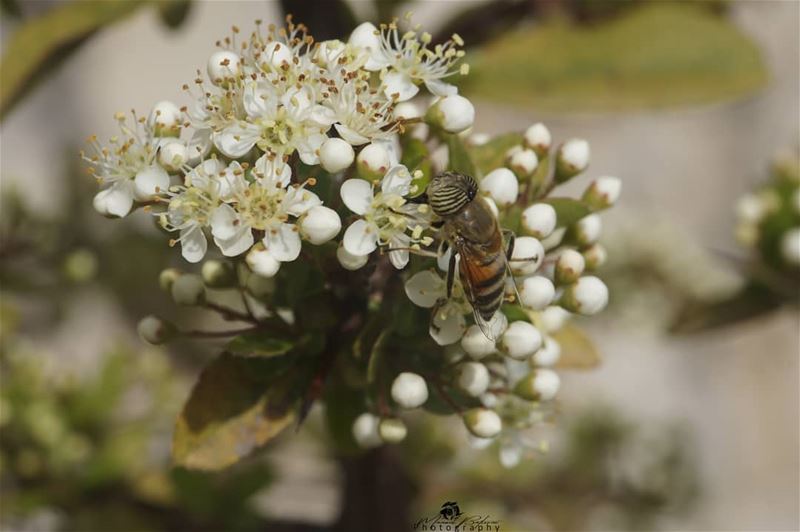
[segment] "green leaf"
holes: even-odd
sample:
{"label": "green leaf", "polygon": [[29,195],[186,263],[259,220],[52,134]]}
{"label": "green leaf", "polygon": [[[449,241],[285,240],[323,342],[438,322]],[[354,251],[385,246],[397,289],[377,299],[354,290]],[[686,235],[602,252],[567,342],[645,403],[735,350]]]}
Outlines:
{"label": "green leaf", "polygon": [[551,336],[561,345],[561,356],[556,366],[558,369],[591,369],[596,367],[600,364],[601,358],[593,343],[583,331],[576,325],[571,323],[567,323],[558,331]]}
{"label": "green leaf", "polygon": [[297,407],[310,382],[312,372],[307,364],[298,364],[289,357],[277,357],[266,359],[239,357],[225,353],[205,368],[177,420],[173,439],[172,456],[176,463],[189,469],[216,470],[224,468],[239,461],[274,438],[295,420]]}
{"label": "green leaf", "polygon": [[461,83],[462,92],[467,95],[501,102],[506,105],[564,112],[641,108],[693,104],[741,97],[764,86],[768,73],[759,47],[730,18],[714,15],[700,5],[707,2],[637,2],[641,5],[620,16],[588,26],[575,26],[562,17],[543,19],[534,32],[524,28],[506,32],[470,56],[471,73]]}
{"label": "green leaf", "polygon": [[691,302],[685,305],[670,328],[671,332],[679,334],[690,334],[736,324],[772,312],[781,306],[780,300],[767,288],[759,284],[751,283],[735,295],[725,300],[713,302]]}
{"label": "green leaf", "polygon": [[192,0],[160,0],[157,4],[162,22],[170,28],[175,29],[184,23],[192,8]]}
{"label": "green leaf", "polygon": [[288,353],[296,344],[292,341],[275,337],[269,333],[256,333],[258,332],[240,335],[230,341],[226,347],[225,351],[238,356],[253,357],[272,357],[282,355]]}
{"label": "green leaf", "polygon": [[514,146],[522,144],[523,140],[521,133],[507,133],[493,138],[489,141],[479,146],[470,147],[470,151],[473,160],[480,173],[484,175],[495,169],[505,166],[505,155],[508,150]]}
{"label": "green leaf", "polygon": [[3,56],[0,62],[0,118],[4,117],[12,107],[45,73],[50,72],[94,32],[111,23],[122,19],[146,3],[139,0],[77,0],[62,4],[49,10],[39,17],[25,22],[5,43]]}
{"label": "green leaf", "polygon": [[458,135],[451,134],[446,136],[446,143],[448,147],[449,158],[448,166],[448,170],[457,172],[477,178],[482,177],[476,172],[476,168],[467,149],[462,140]]}
{"label": "green leaf", "polygon": [[592,213],[591,207],[587,204],[579,200],[568,198],[555,197],[544,199],[543,202],[551,205],[555,209],[557,216],[557,227],[563,227],[570,226],[584,217]]}
{"label": "green leaf", "polygon": [[532,322],[531,318],[528,312],[519,305],[504,304],[501,309],[503,313],[507,318],[509,323],[517,321],[521,321]]}

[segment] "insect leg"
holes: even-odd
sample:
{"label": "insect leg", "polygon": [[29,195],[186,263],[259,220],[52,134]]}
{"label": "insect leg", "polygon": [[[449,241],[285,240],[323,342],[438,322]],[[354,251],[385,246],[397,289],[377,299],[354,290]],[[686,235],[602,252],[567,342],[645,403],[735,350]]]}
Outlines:
{"label": "insect leg", "polygon": [[455,253],[451,253],[449,261],[447,277],[447,298],[450,299],[452,293],[452,289],[455,275],[456,255]]}
{"label": "insect leg", "polygon": [[504,238],[508,241],[506,252],[507,261],[511,261],[513,253],[515,242],[515,235],[513,231],[504,228],[503,233]]}
{"label": "insect leg", "polygon": [[436,258],[440,256],[437,252],[434,252],[429,250],[419,249],[407,247],[401,247],[399,248],[386,248],[382,249],[382,252],[403,251],[407,251],[410,253],[422,256]]}

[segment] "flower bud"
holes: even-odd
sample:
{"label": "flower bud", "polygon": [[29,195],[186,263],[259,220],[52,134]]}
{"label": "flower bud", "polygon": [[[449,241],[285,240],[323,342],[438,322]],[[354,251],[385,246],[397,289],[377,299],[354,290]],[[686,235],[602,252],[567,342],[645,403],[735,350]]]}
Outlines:
{"label": "flower bud", "polygon": [[487,174],[480,182],[479,186],[480,190],[487,194],[501,207],[507,206],[514,203],[517,199],[519,186],[516,177],[512,171],[506,168],[498,168]]}
{"label": "flower bud", "polygon": [[487,337],[482,331],[478,325],[471,325],[466,331],[464,335],[461,339],[461,346],[466,353],[473,359],[478,360],[496,352],[495,342]]}
{"label": "flower bud", "polygon": [[336,255],[339,262],[345,269],[352,271],[362,268],[369,261],[369,255],[354,255],[350,253],[340,244],[336,251]]}
{"label": "flower bud", "polygon": [[579,278],[574,284],[567,287],[559,302],[565,309],[584,315],[592,315],[597,313],[604,309],[608,302],[608,290],[603,281],[596,277],[592,276],[587,276]]}
{"label": "flower bud", "polygon": [[409,101],[405,101],[397,104],[394,108],[394,115],[395,119],[408,120],[422,117],[422,112],[418,105]]}
{"label": "flower bud", "polygon": [[176,137],[180,134],[180,130],[183,120],[182,113],[177,105],[169,101],[159,101],[152,109],[147,121],[148,126],[153,130],[154,136],[159,137]]}
{"label": "flower bud", "polygon": [[474,122],[475,114],[474,105],[466,98],[457,94],[453,94],[442,98],[436,101],[429,109],[426,115],[426,120],[430,125],[438,127],[449,133],[459,133],[471,127]]}
{"label": "flower bud", "polygon": [[534,275],[544,260],[545,252],[541,243],[538,239],[531,237],[520,237],[515,239],[514,247],[511,258],[510,265],[513,272],[517,275]]}
{"label": "flower bud", "polygon": [[555,179],[557,183],[562,183],[584,171],[588,166],[590,158],[590,150],[588,142],[582,139],[570,139],[560,146],[558,150],[556,161]]}
{"label": "flower bud", "polygon": [[293,57],[291,50],[287,46],[286,44],[276,41],[272,41],[266,45],[260,56],[263,60],[261,65],[269,65],[274,70],[280,69],[283,64],[291,64]]}
{"label": "flower bud", "polygon": [[542,347],[533,355],[531,361],[535,366],[546,367],[552,366],[557,363],[560,358],[561,352],[561,346],[556,340],[550,337],[545,337]]}
{"label": "flower bud", "polygon": [[255,273],[261,276],[269,278],[277,274],[280,267],[280,262],[268,251],[259,246],[255,246],[247,253],[245,260],[250,269]]}
{"label": "flower bud", "polygon": [[149,315],[144,318],[138,323],[137,330],[142,339],[151,344],[155,345],[159,345],[169,341],[175,337],[177,332],[174,325],[153,315]]}
{"label": "flower bud", "polygon": [[586,270],[591,271],[601,267],[607,261],[607,251],[602,245],[595,243],[582,252],[585,262],[585,266]]}
{"label": "flower bud", "polygon": [[489,386],[490,380],[489,372],[485,365],[477,362],[468,362],[461,364],[458,368],[458,376],[457,381],[458,387],[468,395],[473,397],[477,397],[485,393]]}
{"label": "flower bud", "polygon": [[538,369],[533,371],[518,382],[514,389],[515,394],[525,399],[533,401],[548,401],[554,398],[557,393],[560,386],[560,379],[557,373],[549,369]]}
{"label": "flower bud", "polygon": [[530,149],[523,149],[513,154],[509,160],[509,165],[512,171],[521,179],[526,178],[533,174],[537,167],[539,162],[536,153]]}
{"label": "flower bud", "polygon": [[237,281],[237,277],[232,264],[226,261],[212,260],[208,260],[202,265],[201,274],[205,285],[212,288],[229,288],[235,286]]}
{"label": "flower bud", "polygon": [[542,336],[538,329],[530,323],[523,321],[517,321],[510,324],[501,339],[501,348],[509,357],[519,360],[523,360],[534,354],[542,346]]}
{"label": "flower bud", "polygon": [[172,298],[177,304],[189,306],[201,304],[205,301],[205,287],[203,283],[203,279],[198,275],[194,274],[184,274],[176,278],[172,284],[171,289]]}
{"label": "flower bud", "polygon": [[158,159],[160,164],[169,171],[174,172],[178,171],[189,160],[189,153],[186,145],[182,141],[176,140],[162,145],[159,151]]}
{"label": "flower bud", "polygon": [[418,407],[425,403],[428,398],[428,389],[424,378],[417,374],[409,372],[403,372],[396,377],[391,387],[391,395],[395,402],[401,407],[410,409]]}
{"label": "flower bud", "polygon": [[571,238],[580,246],[587,246],[595,243],[599,239],[602,229],[602,222],[599,214],[591,214],[581,219],[570,228]]}
{"label": "flower bud", "polygon": [[233,52],[226,50],[220,50],[213,53],[208,60],[207,71],[210,81],[215,85],[223,87],[228,86],[228,80],[236,78],[240,72],[240,65],[241,59],[239,55]]}
{"label": "flower bud", "polygon": [[530,309],[539,311],[544,309],[553,301],[555,294],[555,288],[553,282],[547,278],[542,276],[533,276],[525,278],[520,289],[520,303],[525,307]]}
{"label": "flower bud", "polygon": [[391,164],[390,154],[386,148],[382,143],[371,143],[362,148],[357,157],[356,161],[358,176],[368,181],[378,181],[386,174]]}
{"label": "flower bud", "polygon": [[319,245],[329,241],[337,235],[341,229],[341,221],[336,211],[324,206],[318,205],[311,208],[300,220],[300,228],[304,237],[313,244]]}
{"label": "flower bud", "polygon": [[524,141],[525,145],[534,151],[539,158],[546,156],[550,148],[552,140],[551,134],[548,128],[543,123],[536,123],[528,128],[524,134]]}
{"label": "flower bud", "polygon": [[161,271],[159,275],[159,285],[161,289],[167,292],[171,291],[172,286],[175,280],[184,273],[175,268],[169,268]]}
{"label": "flower bud", "polygon": [[321,166],[329,173],[336,173],[344,170],[350,166],[354,161],[355,155],[353,148],[349,143],[340,138],[329,138],[323,142],[320,148],[319,158]]}
{"label": "flower bud", "polygon": [[378,431],[379,422],[379,418],[370,413],[364,413],[355,419],[352,429],[353,436],[357,444],[362,448],[370,448],[380,446],[382,441]]}
{"label": "flower bud", "polygon": [[619,178],[607,176],[603,176],[593,181],[585,191],[582,197],[582,200],[596,210],[604,209],[614,205],[620,196],[622,184]]}
{"label": "flower bud", "polygon": [[561,329],[569,318],[571,313],[559,306],[551,305],[542,311],[539,322],[543,330],[547,333],[553,333]]}
{"label": "flower bud", "polygon": [[498,435],[502,429],[502,421],[495,411],[484,408],[475,408],[466,412],[463,417],[466,428],[475,436],[479,438],[492,438]]}
{"label": "flower bud", "polygon": [[800,227],[794,227],[785,232],[781,239],[781,253],[785,262],[795,266],[800,265]]}
{"label": "flower bud", "polygon": [[559,285],[569,284],[575,282],[583,272],[585,268],[585,261],[581,253],[571,249],[565,249],[560,254],[557,260],[555,270],[555,282]]}
{"label": "flower bud", "polygon": [[401,419],[395,418],[385,418],[380,420],[378,428],[379,435],[383,442],[388,443],[398,443],[404,440],[407,434],[407,427]]}
{"label": "flower bud", "polygon": [[522,214],[521,221],[522,226],[526,233],[539,239],[545,238],[553,232],[557,224],[557,214],[552,205],[545,203],[539,203],[530,206],[525,209]]}

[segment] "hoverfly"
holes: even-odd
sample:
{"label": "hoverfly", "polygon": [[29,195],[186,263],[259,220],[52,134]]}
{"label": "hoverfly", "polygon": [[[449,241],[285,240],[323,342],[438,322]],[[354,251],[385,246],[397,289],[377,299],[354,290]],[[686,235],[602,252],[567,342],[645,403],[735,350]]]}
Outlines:
{"label": "hoverfly", "polygon": [[[509,268],[514,246],[514,234],[510,231],[501,230],[499,223],[487,202],[478,193],[478,183],[470,176],[453,172],[446,172],[435,176],[427,187],[426,196],[432,211],[439,217],[443,243],[451,248],[447,278],[447,298],[450,298],[455,277],[456,261],[458,256],[458,275],[463,287],[466,298],[472,307],[475,321],[488,339],[495,340],[497,335],[492,326],[494,317],[504,300],[507,275],[514,281]],[[537,260],[537,257],[515,259],[514,261]],[[506,246],[504,236],[509,239]]]}

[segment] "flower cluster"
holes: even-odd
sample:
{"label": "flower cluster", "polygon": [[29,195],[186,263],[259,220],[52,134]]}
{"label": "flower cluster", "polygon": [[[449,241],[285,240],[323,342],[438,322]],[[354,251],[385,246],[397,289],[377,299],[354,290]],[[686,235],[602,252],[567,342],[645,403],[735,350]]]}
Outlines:
{"label": "flower cluster", "polygon": [[800,270],[800,167],[796,156],[778,160],[774,166],[771,180],[756,190],[741,197],[736,206],[737,221],[736,232],[737,239],[743,246],[756,249],[760,260],[776,271],[790,272]]}
{"label": "flower cluster", "polygon": [[[499,437],[503,464],[514,465],[533,444],[525,431],[545,419],[561,382],[554,369],[560,358],[559,332],[571,314],[592,315],[606,307],[609,290],[593,273],[605,260],[599,212],[615,204],[622,188],[617,177],[598,177],[579,198],[550,198],[553,189],[582,173],[589,166],[589,144],[574,138],[553,149],[550,131],[542,124],[532,125],[512,148],[471,132],[476,110],[449,80],[468,73],[460,36],[436,45],[429,34],[414,29],[402,32],[397,21],[377,27],[367,22],[357,27],[346,41],[316,41],[289,17],[285,28],[260,27],[244,40],[235,27],[186,91],[193,100],[182,109],[169,102],[158,103],[146,118],[118,116],[121,134],[106,147],[91,139],[92,153],[82,155],[103,189],[95,196],[94,207],[106,217],[123,217],[139,207],[153,214],[189,263],[204,262],[200,275],[165,269],[159,282],[177,304],[203,307],[250,327],[225,331],[185,330],[152,315],[139,323],[142,338],[157,345],[181,336],[213,338],[236,336],[226,349],[227,354],[264,352],[318,381],[362,374],[360,390],[366,412],[352,421],[352,437],[363,446],[402,440],[408,431],[399,411],[438,404],[461,417],[477,446]],[[476,282],[459,273],[476,258],[465,256],[463,229],[431,199],[429,185],[444,176],[457,176],[469,190],[446,191],[444,203],[463,197],[482,213],[479,233],[495,243],[491,256],[472,266],[481,269],[491,262],[492,310],[479,312]],[[243,309],[213,300],[223,290],[239,291]],[[196,466],[189,444],[180,444],[178,458]],[[473,235],[469,244],[478,256],[491,246]],[[476,165],[478,147],[493,156],[493,165]],[[224,259],[207,258],[210,239]],[[381,356],[391,350],[413,351],[413,356]],[[176,440],[193,427],[181,423]],[[206,433],[187,439],[201,445]]]}

